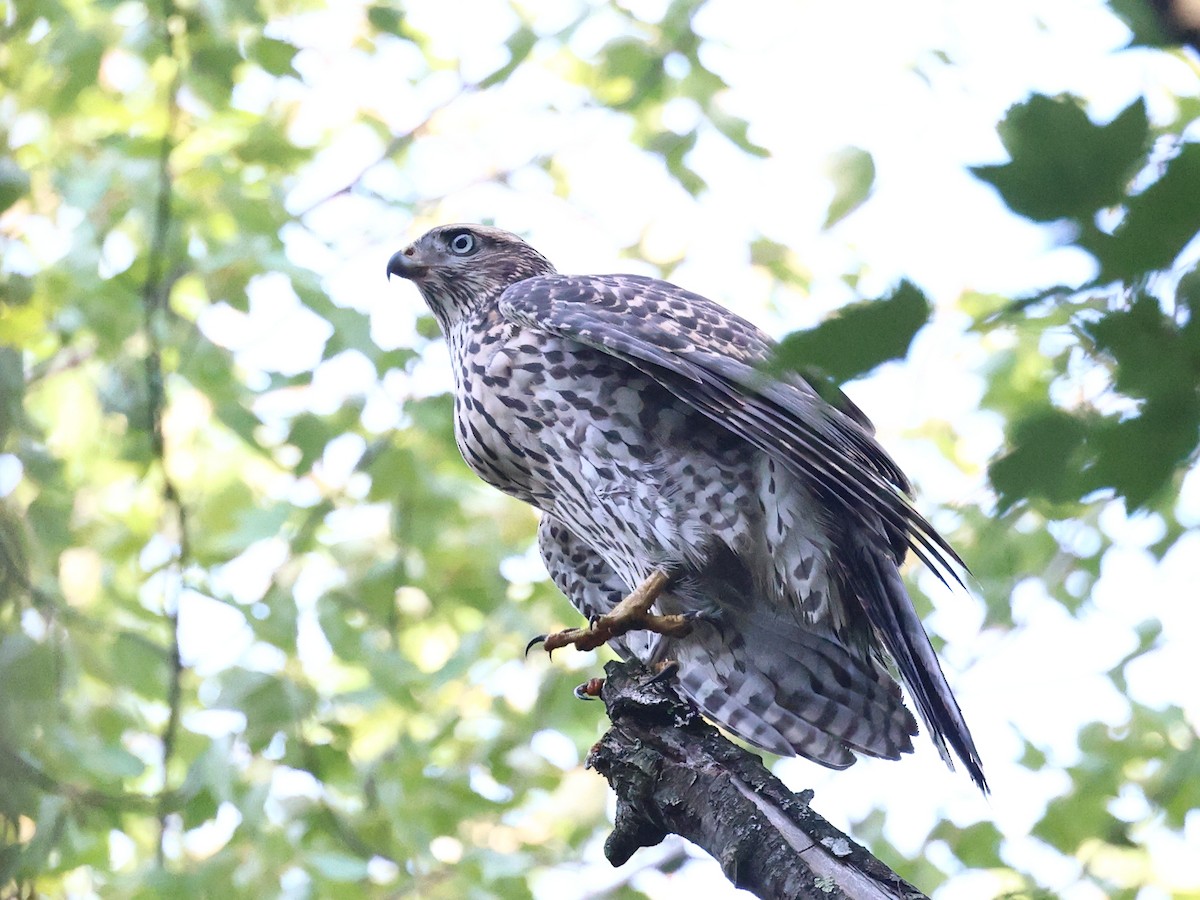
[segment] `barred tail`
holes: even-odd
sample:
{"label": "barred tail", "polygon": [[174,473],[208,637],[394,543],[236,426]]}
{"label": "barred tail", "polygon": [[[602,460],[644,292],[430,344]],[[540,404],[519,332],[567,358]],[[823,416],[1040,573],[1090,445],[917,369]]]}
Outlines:
{"label": "barred tail", "polygon": [[952,769],[953,763],[948,747],[952,749],[978,787],[986,794],[989,790],[976,746],[927,635],[917,615],[894,562],[864,535],[852,537],[855,569],[860,575],[854,580],[870,623],[896,665],[941,756]]}
{"label": "barred tail", "polygon": [[833,768],[846,768],[854,762],[856,753],[891,759],[911,750],[917,723],[904,706],[899,688],[880,667],[859,658],[839,643],[779,616],[766,604],[749,604],[739,611],[736,634],[709,624],[699,624],[691,636],[671,649],[680,662],[680,686],[707,717],[747,742],[781,756],[799,755]]}

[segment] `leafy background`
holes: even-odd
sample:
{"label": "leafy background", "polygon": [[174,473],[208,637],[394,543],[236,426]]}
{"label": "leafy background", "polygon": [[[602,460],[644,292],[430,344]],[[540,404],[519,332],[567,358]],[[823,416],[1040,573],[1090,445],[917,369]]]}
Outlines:
{"label": "leafy background", "polygon": [[1195,235],[1200,229],[1199,65],[1182,40],[1136,0],[963,11],[951,3],[853,5],[706,1],[442,4],[7,2],[0,33],[0,891],[6,896],[170,896],[673,897],[719,890],[716,868],[672,842],[612,872],[598,855],[609,813],[605,784],[580,762],[605,722],[569,690],[598,668],[594,653],[522,661],[524,640],[571,619],[530,550],[535,516],[473,480],[453,448],[444,353],[412,290],[383,283],[386,257],[434,222],[486,219],[527,234],[567,271],[631,270],[669,276],[738,308],[785,338],[778,362],[844,383],[918,482],[922,503],[974,571],[974,595],[951,595],[919,571],[913,583],[980,743],[996,793],[986,802],[924,747],[902,764],[864,762],[838,775],[790,760],[776,770],[904,875],[942,899],[1044,891],[1075,898],[1200,896],[1200,764],[1196,590],[1200,566],[1200,327]]}

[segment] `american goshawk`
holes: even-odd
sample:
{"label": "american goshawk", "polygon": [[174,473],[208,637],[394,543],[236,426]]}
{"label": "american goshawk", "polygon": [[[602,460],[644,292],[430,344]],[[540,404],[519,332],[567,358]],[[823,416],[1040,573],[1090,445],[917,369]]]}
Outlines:
{"label": "american goshawk", "polygon": [[892,660],[943,758],[950,764],[949,745],[982,790],[987,787],[972,737],[900,577],[899,567],[909,550],[935,570],[954,576],[959,557],[910,503],[908,480],[874,438],[871,423],[851,404],[830,405],[800,376],[769,377],[760,366],[771,357],[773,342],[756,327],[708,299],[661,280],[631,275],[579,276],[557,274],[549,261],[514,234],[474,224],[435,228],[390,258],[387,272],[415,282],[449,343],[455,381],[455,434],[464,459],[484,481],[542,511],[538,543],[551,578],[591,624],[547,637],[546,647],[611,645],[623,658],[677,663],[680,688],[710,719],[756,746],[781,755],[800,755],[835,769],[851,765],[857,753],[892,759],[909,750],[918,728],[885,664]]}

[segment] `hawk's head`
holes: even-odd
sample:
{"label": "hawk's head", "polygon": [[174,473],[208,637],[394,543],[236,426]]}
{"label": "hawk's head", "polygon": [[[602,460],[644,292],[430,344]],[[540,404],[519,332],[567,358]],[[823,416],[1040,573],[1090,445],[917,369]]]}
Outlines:
{"label": "hawk's head", "polygon": [[387,272],[413,281],[444,328],[467,312],[493,301],[510,285],[537,275],[554,273],[555,269],[542,255],[514,234],[495,228],[479,225],[455,224],[434,228],[404,249],[394,254],[388,262]]}

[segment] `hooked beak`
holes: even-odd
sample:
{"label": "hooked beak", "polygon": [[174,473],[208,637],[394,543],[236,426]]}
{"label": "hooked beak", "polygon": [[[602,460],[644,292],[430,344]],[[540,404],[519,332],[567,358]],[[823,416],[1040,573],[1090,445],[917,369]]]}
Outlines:
{"label": "hooked beak", "polygon": [[412,280],[417,279],[424,275],[429,267],[422,263],[414,245],[409,245],[408,247],[395,253],[390,259],[387,266],[387,272],[389,279],[393,275]]}

